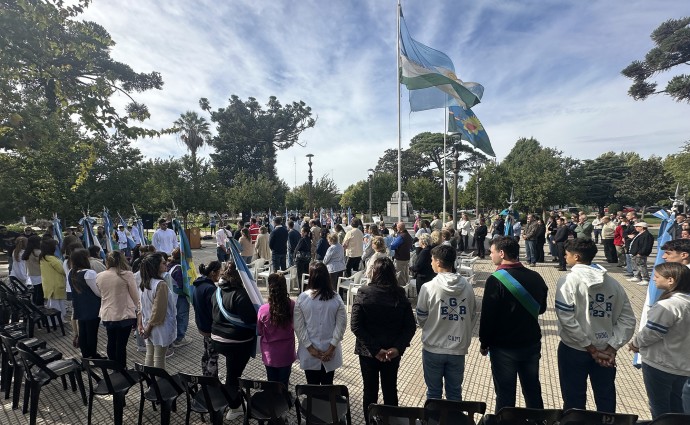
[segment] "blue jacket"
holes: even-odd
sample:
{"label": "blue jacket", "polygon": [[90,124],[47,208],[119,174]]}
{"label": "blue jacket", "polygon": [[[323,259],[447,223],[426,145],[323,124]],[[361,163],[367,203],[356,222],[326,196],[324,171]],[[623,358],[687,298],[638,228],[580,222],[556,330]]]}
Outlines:
{"label": "blue jacket", "polygon": [[193,282],[193,286],[195,287],[193,302],[195,314],[195,321],[199,331],[210,334],[211,332],[213,322],[212,311],[212,302],[211,300],[216,290],[216,286],[212,280],[207,277],[202,275]]}
{"label": "blue jacket", "polygon": [[282,226],[275,227],[271,233],[269,239],[269,247],[273,254],[280,255],[287,255],[288,232],[286,227],[281,225]]}

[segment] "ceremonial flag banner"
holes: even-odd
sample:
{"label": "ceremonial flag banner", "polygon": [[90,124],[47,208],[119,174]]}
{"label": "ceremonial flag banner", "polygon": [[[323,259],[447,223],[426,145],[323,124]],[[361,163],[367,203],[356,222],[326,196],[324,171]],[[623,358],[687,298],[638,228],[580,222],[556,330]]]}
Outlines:
{"label": "ceremonial flag banner", "polygon": [[252,277],[252,273],[250,272],[246,263],[240,254],[240,250],[239,243],[234,238],[230,238],[230,247],[234,263],[235,263],[244,287],[247,292],[252,303],[257,311],[264,302],[263,298],[256,283]]}
{"label": "ceremonial flag banner", "polygon": [[182,268],[183,284],[183,292],[191,302],[193,296],[194,289],[193,284],[197,277],[196,268],[193,261],[193,258],[189,241],[183,228],[177,219],[173,219],[173,227],[179,236],[180,258],[180,264]]}
{"label": "ceremonial flag banner", "polygon": [[62,229],[60,220],[56,214],[54,214],[52,223],[53,225],[53,236],[56,241],[58,241],[58,245],[56,246],[55,253],[56,257],[62,260],[64,259],[62,255],[61,248],[63,244],[63,240]]}
{"label": "ceremonial flag banner", "polygon": [[[666,262],[663,258],[664,251],[661,248],[665,243],[673,239],[672,232],[674,231],[675,213],[669,215],[667,211],[662,209],[652,214],[656,217],[662,220],[660,226],[657,241],[657,255],[655,261],[654,266]],[[650,273],[650,280],[648,285],[648,289],[639,324],[640,329],[644,328],[647,323],[647,314],[652,305],[656,303],[664,291],[657,288],[654,279],[653,273]],[[639,368],[642,364],[641,354],[637,353],[633,357],[633,365]]]}
{"label": "ceremonial flag banner", "polygon": [[108,235],[107,239],[109,246],[107,247],[109,251],[119,250],[118,245],[114,241],[114,230],[113,225],[109,216],[108,210],[104,207],[103,213],[104,229],[107,235]]}
{"label": "ceremonial flag banner", "polygon": [[79,224],[83,227],[83,241],[84,247],[88,249],[92,246],[98,246],[102,257],[105,255],[99,241],[95,236],[93,228],[95,221],[92,217],[85,216],[79,220]]}
{"label": "ceremonial flag banner", "polygon": [[462,108],[457,106],[450,106],[449,110],[448,131],[452,133],[459,133],[462,139],[467,141],[476,148],[490,156],[495,157],[488,135],[483,126],[474,113],[469,109]]}
{"label": "ceremonial flag banner", "polygon": [[465,83],[456,76],[453,62],[446,54],[418,42],[411,37],[401,11],[400,22],[400,39],[401,81],[411,91],[410,98],[410,107],[413,112],[418,111],[449,106],[453,104],[457,104],[470,108],[479,103],[483,94],[483,88],[480,84],[469,82]]}
{"label": "ceremonial flag banner", "polygon": [[131,234],[126,230],[128,226],[126,220],[124,220],[122,216],[118,213],[118,217],[120,221],[120,225],[124,227],[126,235],[128,249],[133,249],[136,245],[134,241],[131,237]]}

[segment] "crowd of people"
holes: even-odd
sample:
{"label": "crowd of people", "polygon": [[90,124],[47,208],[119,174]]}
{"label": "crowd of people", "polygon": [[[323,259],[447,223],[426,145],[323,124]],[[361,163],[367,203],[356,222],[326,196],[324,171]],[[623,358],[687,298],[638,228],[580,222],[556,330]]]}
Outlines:
{"label": "crowd of people", "polygon": [[[369,282],[358,290],[349,320],[362,377],[364,410],[377,401],[380,386],[385,404],[398,405],[397,378],[401,360],[419,326],[421,331],[423,376],[429,399],[461,400],[465,364],[475,324],[479,319],[480,352],[489,359],[496,396],[496,410],[515,405],[518,376],[527,408],[544,408],[539,371],[542,333],[538,317],[546,311],[548,288],[542,276],[530,267],[543,260],[545,244],[561,270],[572,267],[556,284],[555,305],[559,328],[558,365],[563,408],[586,408],[587,379],[590,383],[598,411],[616,412],[616,353],[625,347],[641,354],[643,376],[653,418],[669,412],[690,412],[690,337],[690,247],[685,216],[678,213],[672,240],[661,247],[666,263],[654,267],[654,282],[663,294],[647,313],[646,324],[635,334],[635,317],[624,287],[601,266],[593,263],[600,237],[606,260],[627,269],[633,282],[648,284],[647,260],[654,241],[644,223],[631,213],[597,217],[592,223],[585,213],[569,218],[553,213],[544,224],[540,217],[528,215],[525,225],[496,216],[491,221],[480,216],[473,222],[464,214],[457,225],[417,219],[411,233],[401,221],[389,230],[383,222],[364,225],[362,221],[323,223],[318,216],[304,219],[276,217],[269,222],[253,217],[247,225],[221,227],[215,232],[217,260],[200,265],[193,301],[183,287],[178,238],[162,219],[149,247],[141,242],[132,250],[110,250],[103,262],[97,249],[87,250],[75,235],[66,235],[60,248],[51,235],[26,234],[15,237],[11,276],[33,286],[33,303],[57,308],[66,318],[70,299],[75,343],[84,358],[99,358],[97,338],[101,323],[107,331],[106,356],[126,368],[128,341],[134,328],[147,365],[163,368],[174,349],[191,343],[187,335],[191,301],[197,330],[204,340],[199,367],[204,376],[218,376],[219,356],[225,357],[225,382],[233,398],[226,419],[243,416],[238,380],[258,346],[268,379],[289,385],[293,362],[298,361],[308,384],[333,384],[336,370],[343,365],[342,341],[347,329],[347,310],[337,287],[338,278],[362,271]],[[268,302],[256,311],[230,252],[231,239],[237,239],[245,263],[260,259],[272,265],[267,281]],[[462,251],[473,251],[484,259],[486,245],[496,271],[487,278],[480,306],[471,283],[455,271],[456,260]],[[283,271],[292,266],[309,276],[306,290],[291,300]],[[520,261],[520,241],[525,245],[525,263]],[[507,224],[513,226],[512,234],[505,237]],[[410,293],[417,301],[413,308]]]}

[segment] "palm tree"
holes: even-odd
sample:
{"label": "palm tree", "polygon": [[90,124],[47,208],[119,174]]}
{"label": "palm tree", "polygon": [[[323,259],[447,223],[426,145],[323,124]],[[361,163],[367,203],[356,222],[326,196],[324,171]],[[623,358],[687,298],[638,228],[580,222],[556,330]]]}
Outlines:
{"label": "palm tree", "polygon": [[174,123],[177,133],[180,133],[180,137],[190,152],[193,164],[196,164],[196,154],[197,150],[205,145],[209,140],[211,136],[209,128],[209,123],[204,117],[200,117],[196,112],[191,111],[187,111],[178,118]]}

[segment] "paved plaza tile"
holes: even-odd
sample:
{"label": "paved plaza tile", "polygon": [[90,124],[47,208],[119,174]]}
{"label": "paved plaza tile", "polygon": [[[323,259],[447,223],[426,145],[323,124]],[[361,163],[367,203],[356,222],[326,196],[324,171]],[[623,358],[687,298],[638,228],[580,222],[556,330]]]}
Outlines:
{"label": "paved plaza tile", "polygon": [[[554,293],[557,279],[566,273],[557,270],[554,263],[543,263],[533,268],[543,276],[549,288],[548,309],[540,318],[543,334],[541,368],[540,372],[545,408],[560,408],[562,403],[558,378],[557,355],[557,320],[554,308]],[[81,403],[78,393],[63,390],[59,381],[48,385],[42,390],[38,418],[38,424],[86,424],[87,409]],[[650,418],[641,372],[632,366],[632,353],[622,348],[617,358],[617,411],[636,414],[642,419]],[[478,320],[467,359],[463,387],[463,399],[487,402],[487,412],[494,412],[495,398],[488,359],[479,354]],[[421,406],[425,400],[425,388],[421,363],[421,332],[417,331],[410,346],[402,358],[398,382],[400,405]],[[347,385],[350,391],[353,423],[363,424],[361,377],[358,358],[353,354],[355,339],[348,327],[343,344],[344,366],[335,372],[335,383]],[[201,373],[200,360],[203,349],[203,340],[196,331],[192,311],[188,336],[193,342],[189,345],[175,350],[175,354],[167,361],[168,372]],[[596,261],[608,267],[612,274],[626,289],[638,321],[647,289],[624,280],[621,269],[604,263],[603,253],[599,252]],[[78,350],[71,347],[71,338],[57,333],[46,334],[44,330],[37,330],[36,336],[70,356],[78,356]],[[28,424],[28,415],[21,414],[21,409],[11,411],[11,401],[2,398],[0,425]],[[93,424],[111,424],[112,404],[110,399],[95,399]],[[481,303],[485,278],[495,269],[487,258],[476,263],[478,278],[474,286],[476,296]],[[124,424],[137,423],[139,389],[135,386],[128,395]],[[193,251],[196,265],[215,259],[215,244],[204,240],[202,249]],[[259,354],[247,366],[243,377],[253,379],[265,379],[265,370]],[[177,405],[177,413],[173,412],[170,424],[183,424],[186,402],[183,395]],[[128,363],[143,362],[144,354],[136,351],[136,344],[133,337],[128,352]],[[148,403],[144,410],[144,423],[159,424],[159,411],[154,411]],[[306,383],[303,373],[296,362],[292,369],[291,385]],[[105,353],[106,333],[103,328],[99,333],[99,351]],[[591,389],[588,393],[588,409],[595,409]],[[225,377],[225,360],[220,358],[220,376]],[[192,414],[192,423],[202,423],[199,415]],[[518,393],[518,406],[525,406],[522,397]],[[230,423],[242,424],[241,418]],[[265,285],[259,286],[265,294]]]}

